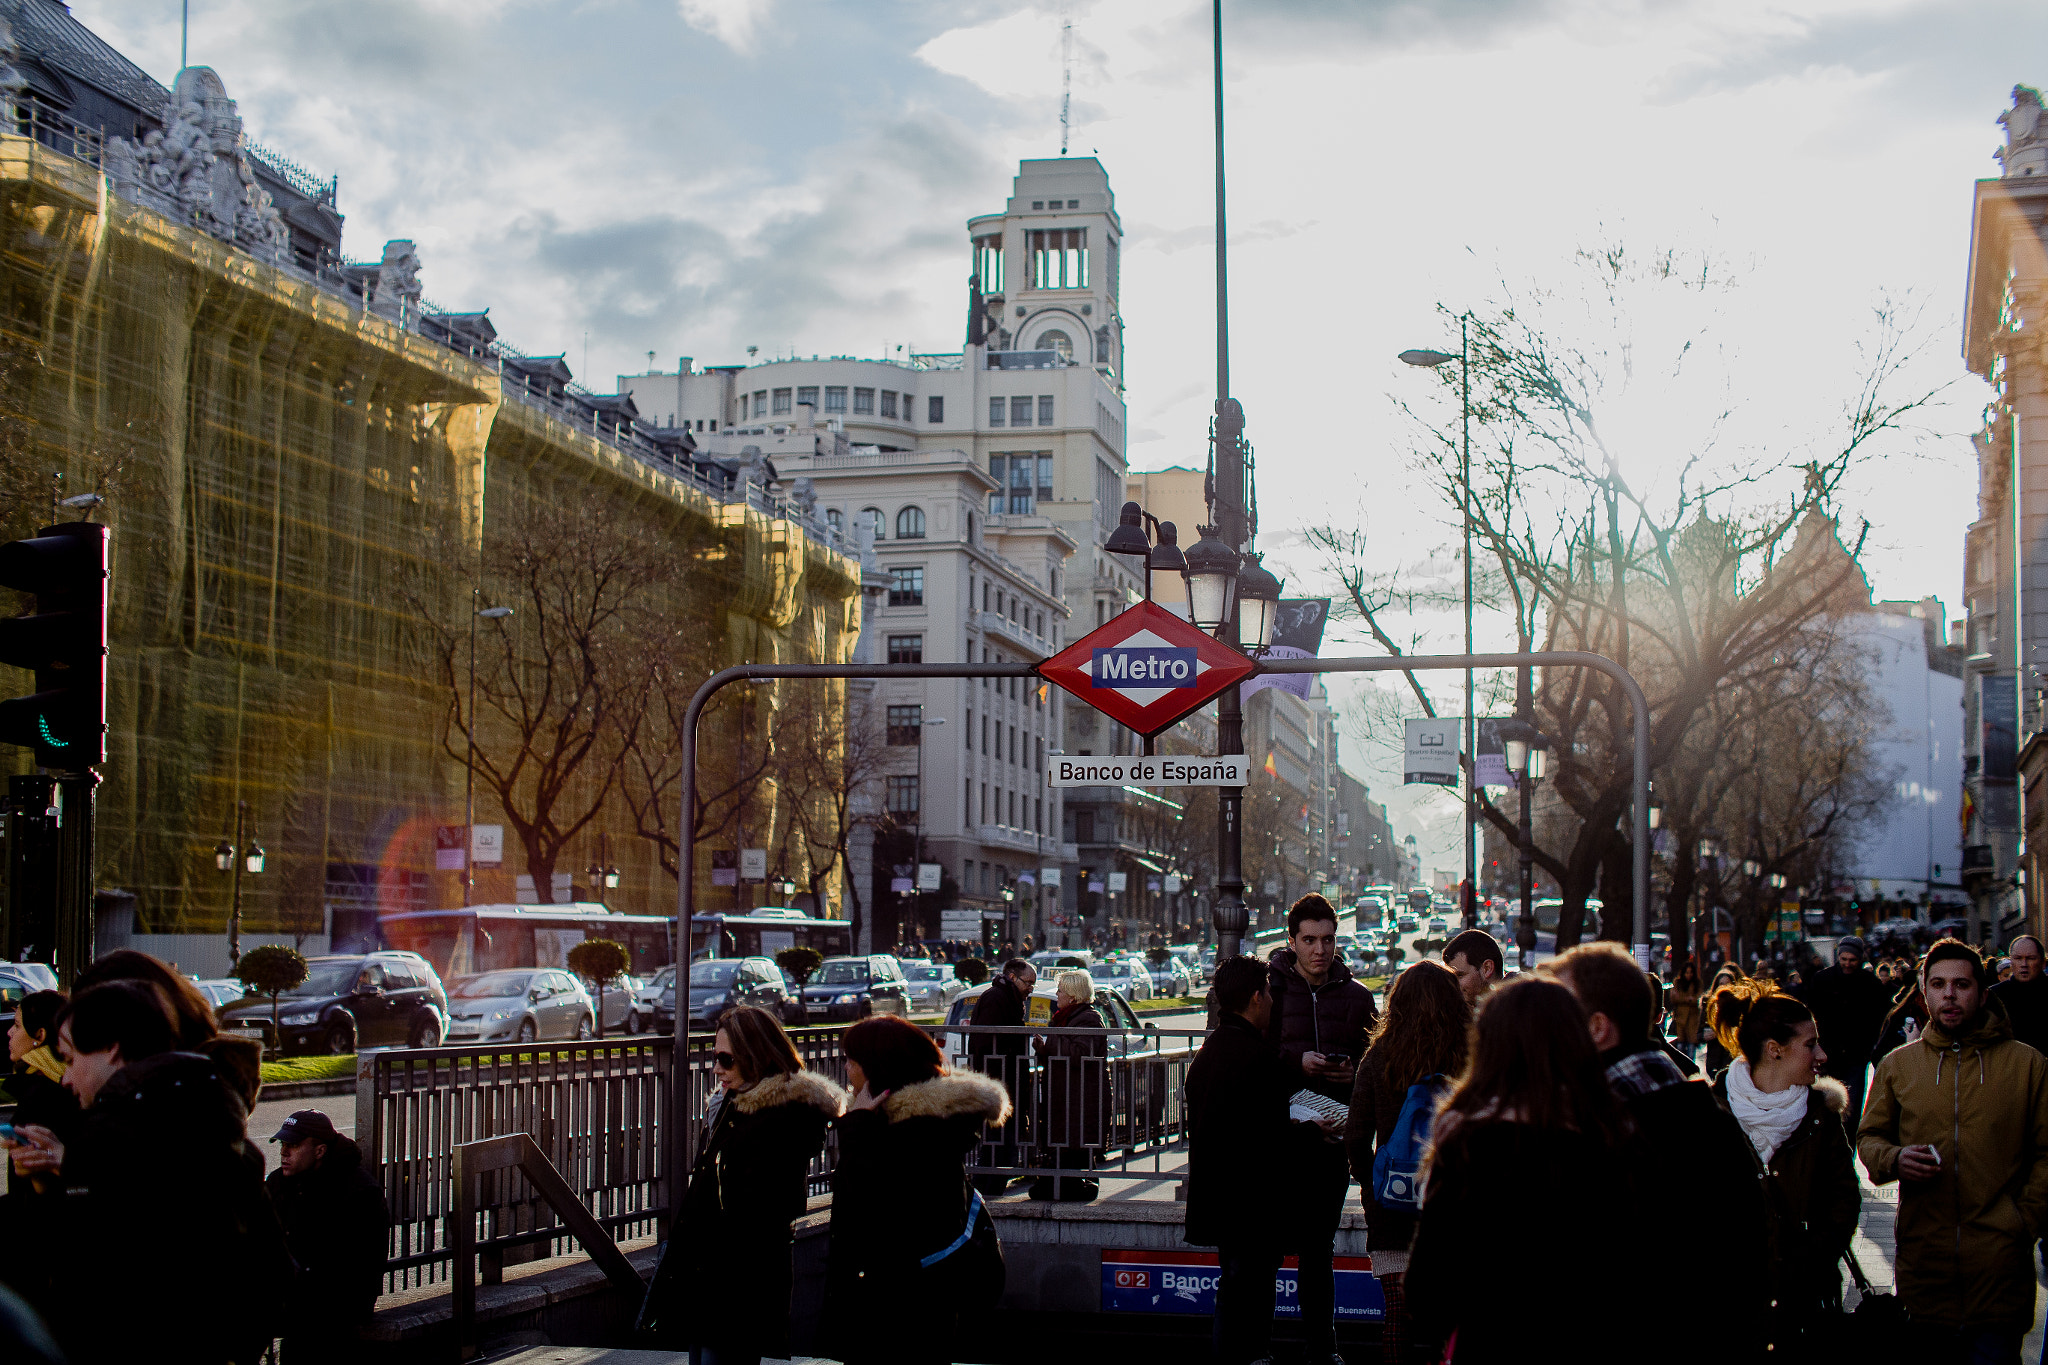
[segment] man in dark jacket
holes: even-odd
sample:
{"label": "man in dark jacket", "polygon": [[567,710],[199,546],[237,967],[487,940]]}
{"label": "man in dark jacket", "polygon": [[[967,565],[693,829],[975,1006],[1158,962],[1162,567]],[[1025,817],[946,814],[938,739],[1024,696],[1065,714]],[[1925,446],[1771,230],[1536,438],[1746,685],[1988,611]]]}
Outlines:
{"label": "man in dark jacket", "polygon": [[1265,965],[1247,956],[1220,962],[1213,985],[1221,1017],[1187,1072],[1185,1090],[1190,1135],[1184,1239],[1191,1244],[1218,1248],[1219,1269],[1213,1326],[1214,1358],[1223,1365],[1242,1365],[1269,1357],[1282,1234],[1272,1218],[1274,1178],[1273,1154],[1293,1150],[1287,1097],[1300,1080],[1282,1062],[1266,1035],[1272,1007]]}
{"label": "man in dark jacket", "polygon": [[1850,1092],[1847,1126],[1854,1129],[1863,1104],[1869,1062],[1891,1004],[1889,991],[1865,965],[1867,954],[1863,939],[1849,936],[1836,945],[1836,965],[1818,972],[1798,992],[1814,1014],[1821,1045],[1829,1056],[1822,1073],[1842,1081]]}
{"label": "man in dark jacket", "polygon": [[[1750,1141],[1707,1084],[1690,1082],[1649,1032],[1655,1003],[1649,979],[1621,945],[1605,941],[1581,944],[1553,960],[1546,969],[1580,1001],[1611,1087],[1633,1121],[1637,1211],[1633,1222],[1647,1236],[1668,1217],[1673,1191],[1682,1191],[1693,1206],[1712,1211],[1691,1239],[1693,1263],[1713,1268],[1717,1325],[1714,1333],[1669,1332],[1670,1324],[1646,1320],[1641,1330],[1666,1332],[1664,1353],[1680,1362],[1747,1360],[1761,1355],[1768,1302],[1768,1251],[1763,1234],[1767,1212]],[[1658,1258],[1646,1239],[1641,1262],[1647,1275],[1642,1285],[1618,1287],[1614,1302],[1648,1304],[1654,1297],[1647,1274]]]}
{"label": "man in dark jacket", "polygon": [[279,1167],[264,1182],[300,1270],[283,1331],[285,1365],[352,1359],[359,1349],[357,1330],[369,1321],[379,1292],[386,1254],[387,1206],[373,1176],[362,1168],[360,1148],[337,1131],[326,1113],[310,1109],[292,1113],[271,1140],[281,1145]]}
{"label": "man in dark jacket", "polygon": [[1990,995],[2003,1005],[2016,1039],[2048,1055],[2048,975],[2044,975],[2044,956],[2041,940],[2031,935],[2020,935],[2012,940],[2006,951],[2012,965],[2011,977],[1990,987]]}
{"label": "man in dark jacket", "polygon": [[[1300,1075],[1303,1086],[1340,1104],[1349,1104],[1358,1062],[1378,1013],[1371,991],[1356,980],[1336,953],[1337,912],[1323,896],[1309,893],[1293,905],[1288,916],[1288,945],[1271,954],[1269,987],[1273,1002],[1266,1030],[1284,1068]],[[1287,1209],[1292,1221],[1283,1246],[1299,1256],[1298,1292],[1309,1361],[1326,1365],[1335,1354],[1333,1245],[1351,1178],[1344,1148],[1311,1125],[1303,1125],[1296,1137],[1291,1181],[1296,1197]]]}
{"label": "man in dark jacket", "polygon": [[[1010,1098],[1012,1112],[1008,1122],[988,1135],[995,1148],[989,1157],[993,1165],[1012,1167],[1019,1165],[1018,1145],[1027,1104],[1029,1038],[1028,1034],[969,1034],[966,1052],[973,1067],[1003,1084]],[[1027,1023],[1028,1002],[1038,980],[1034,966],[1022,957],[1007,960],[1000,974],[976,1000],[968,1023],[975,1026],[992,1025],[1022,1026]],[[1013,1177],[998,1174],[976,1176],[975,1185],[986,1195],[1001,1194]]]}

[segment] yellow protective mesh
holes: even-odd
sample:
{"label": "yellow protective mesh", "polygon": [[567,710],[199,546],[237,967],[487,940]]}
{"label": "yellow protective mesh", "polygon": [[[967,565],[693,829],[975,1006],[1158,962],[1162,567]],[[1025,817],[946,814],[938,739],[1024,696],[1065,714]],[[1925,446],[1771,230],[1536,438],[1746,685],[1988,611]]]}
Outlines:
{"label": "yellow protective mesh", "polygon": [[[99,803],[98,886],[134,892],[145,932],[203,932],[224,927],[230,893],[212,857],[245,799],[269,859],[264,875],[244,882],[244,928],[250,932],[319,932],[324,908],[371,868],[384,907],[458,904],[458,877],[433,871],[433,826],[462,822],[463,766],[439,742],[447,705],[426,631],[400,587],[423,584],[449,620],[466,619],[471,580],[423,546],[460,544],[475,562],[479,488],[487,536],[503,507],[575,484],[600,498],[605,514],[655,534],[710,536],[718,547],[677,591],[724,612],[725,660],[846,661],[859,628],[858,566],[783,521],[711,498],[518,401],[501,401],[498,374],[203,235],[107,194],[97,170],[18,137],[0,137],[0,461],[5,461],[5,538],[23,535],[50,519],[50,471],[62,471],[64,492],[106,487],[114,558],[109,755]],[[672,914],[675,888],[618,804],[603,821],[623,883],[608,899],[629,912]],[[511,900],[520,851],[510,847],[502,874],[478,873],[478,900]],[[6,696],[28,690],[27,675],[0,667]],[[28,771],[27,754],[0,749],[8,771]],[[480,790],[478,821],[500,818]]]}

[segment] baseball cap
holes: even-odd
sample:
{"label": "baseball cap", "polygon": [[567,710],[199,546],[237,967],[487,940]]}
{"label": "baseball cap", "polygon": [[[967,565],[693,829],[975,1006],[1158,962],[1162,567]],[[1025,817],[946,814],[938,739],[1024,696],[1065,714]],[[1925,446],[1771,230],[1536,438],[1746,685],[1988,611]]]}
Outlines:
{"label": "baseball cap", "polygon": [[270,1141],[288,1144],[310,1139],[326,1142],[338,1140],[340,1136],[328,1115],[318,1110],[310,1109],[291,1113]]}

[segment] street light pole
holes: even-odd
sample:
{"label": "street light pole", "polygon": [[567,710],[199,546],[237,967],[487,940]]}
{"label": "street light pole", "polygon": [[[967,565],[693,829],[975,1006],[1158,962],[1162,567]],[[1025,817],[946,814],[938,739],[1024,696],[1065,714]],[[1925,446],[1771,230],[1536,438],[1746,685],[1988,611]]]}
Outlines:
{"label": "street light pole", "polygon": [[469,630],[468,701],[465,722],[466,736],[463,907],[469,907],[473,897],[474,805],[474,730],[476,687],[476,647],[477,621],[482,618],[501,620],[514,614],[510,606],[477,610],[474,604],[479,600],[480,588],[473,588],[472,599],[473,612]]}
{"label": "street light pole", "polygon": [[248,803],[238,799],[233,844],[236,851],[232,859],[232,898],[229,925],[229,948],[231,969],[238,966],[240,955],[240,932],[242,912],[242,851],[244,844],[244,826]]}
{"label": "street light pole", "polygon": [[[1461,454],[1460,467],[1462,500],[1464,581],[1464,650],[1468,656],[1475,652],[1473,618],[1473,520],[1471,507],[1470,446],[1469,319],[1461,316]],[[1470,930],[1476,923],[1476,720],[1474,713],[1474,670],[1466,668],[1464,678],[1466,778],[1464,812],[1465,889],[1462,897],[1463,927]]]}

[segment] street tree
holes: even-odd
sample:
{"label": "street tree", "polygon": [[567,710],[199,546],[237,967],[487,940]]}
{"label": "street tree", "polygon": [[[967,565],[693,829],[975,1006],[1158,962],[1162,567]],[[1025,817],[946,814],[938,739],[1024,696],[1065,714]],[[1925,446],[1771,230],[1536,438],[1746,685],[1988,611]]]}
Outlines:
{"label": "street tree", "polygon": [[307,980],[309,969],[306,959],[293,947],[266,943],[253,948],[242,954],[232,973],[250,993],[270,996],[272,1006],[273,1038],[281,1044],[279,1017],[279,997]]}
{"label": "street tree", "polygon": [[[785,816],[784,861],[803,868],[815,906],[824,907],[826,885],[835,868],[839,870],[852,934],[857,943],[867,910],[850,858],[857,833],[890,818],[878,796],[886,775],[903,769],[916,770],[916,750],[890,744],[888,731],[870,701],[872,693],[858,684],[803,682],[787,689],[774,729],[775,751],[770,763]],[[921,746],[928,733],[920,725],[911,737]]]}
{"label": "street tree", "polygon": [[[1599,652],[1631,671],[1650,701],[1652,768],[1662,774],[1725,694],[1754,686],[1816,648],[1812,638],[1861,583],[1855,544],[1839,546],[1833,512],[1847,480],[1891,441],[1906,436],[1940,390],[1908,387],[1916,348],[1913,317],[1889,303],[1879,305],[1854,390],[1822,438],[1773,450],[1729,441],[1740,407],[1727,397],[1739,388],[1713,328],[1738,278],[1713,259],[1664,251],[1640,258],[1618,244],[1578,254],[1584,288],[1510,292],[1463,317],[1470,339],[1472,439],[1470,496],[1461,477],[1461,423],[1418,416],[1417,466],[1461,524],[1469,508],[1480,607],[1510,614],[1519,647]],[[1587,898],[1599,889],[1606,902],[1606,933],[1625,938],[1631,917],[1627,821],[1632,805],[1632,712],[1619,685],[1593,670],[1548,669],[1530,679],[1528,704],[1552,743],[1545,787],[1570,813],[1534,858],[1560,885],[1559,948],[1580,940]],[[1363,530],[1330,524],[1308,534],[1323,567],[1342,588],[1348,613],[1390,654],[1407,653],[1392,621],[1412,604],[1446,605],[1443,579],[1385,567],[1367,553]],[[1406,681],[1421,711],[1436,713],[1427,685],[1413,672]],[[1480,814],[1513,837],[1510,815],[1486,801]],[[1512,680],[1488,679],[1491,695],[1512,694]],[[1455,391],[1458,367],[1446,364],[1437,376]]]}
{"label": "street tree", "polygon": [[604,1038],[604,990],[623,975],[630,963],[630,954],[623,944],[608,939],[586,939],[570,948],[566,958],[568,968],[589,983],[595,1005],[594,1012],[597,1038]]}
{"label": "street tree", "polygon": [[805,984],[823,963],[823,956],[815,949],[805,946],[795,946],[779,950],[774,957],[777,965],[789,972],[799,985]]}

